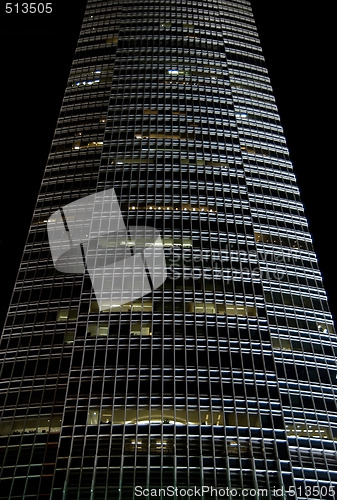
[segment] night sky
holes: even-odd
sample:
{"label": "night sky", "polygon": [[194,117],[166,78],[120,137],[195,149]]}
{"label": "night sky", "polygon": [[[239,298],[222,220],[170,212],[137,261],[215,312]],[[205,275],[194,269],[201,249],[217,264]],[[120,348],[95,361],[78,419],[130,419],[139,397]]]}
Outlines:
{"label": "night sky", "polygon": [[[2,324],[10,299],[56,124],[74,52],[84,10],[85,0],[53,0],[53,14],[5,14],[5,1],[1,4],[0,23],[2,76],[1,81],[1,152],[2,156],[1,181],[1,214],[0,253],[3,279],[1,293],[0,324]],[[301,0],[251,0],[266,62],[306,212],[333,314],[337,313],[335,250],[336,211],[335,144],[335,94],[332,90],[335,68],[332,3],[328,6]]]}

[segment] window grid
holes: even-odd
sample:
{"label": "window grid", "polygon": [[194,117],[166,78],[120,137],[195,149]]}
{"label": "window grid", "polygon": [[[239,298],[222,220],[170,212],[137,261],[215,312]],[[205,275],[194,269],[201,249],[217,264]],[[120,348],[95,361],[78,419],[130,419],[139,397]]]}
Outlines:
{"label": "window grid", "polygon": [[[336,338],[310,236],[248,1],[152,0],[112,2],[89,0],[49,157],[1,341],[2,372],[0,441],[3,452],[3,494],[10,499],[35,498],[41,494],[53,499],[135,499],[135,487],[197,486],[266,489],[271,499],[273,488],[316,486],[337,486],[336,439]],[[64,275],[53,269],[45,224],[52,212],[76,199],[114,187],[127,226],[153,226],[161,232],[168,269],[168,280],[150,295],[113,311],[99,311],[88,275]]]}

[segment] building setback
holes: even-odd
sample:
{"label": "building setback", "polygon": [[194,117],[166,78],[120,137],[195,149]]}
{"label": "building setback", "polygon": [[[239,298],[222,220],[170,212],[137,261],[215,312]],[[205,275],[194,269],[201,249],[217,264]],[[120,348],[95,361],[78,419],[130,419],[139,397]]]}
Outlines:
{"label": "building setback", "polygon": [[[0,423],[1,499],[93,500],[134,500],[138,498],[276,498],[336,498],[337,478],[336,337],[308,227],[248,0],[88,0],[79,40],[1,340],[1,418]],[[112,277],[111,294],[107,296],[107,277],[112,268],[121,277],[118,286]],[[136,262],[135,267],[115,266],[124,257]],[[119,234],[112,228],[112,209],[119,222]]]}

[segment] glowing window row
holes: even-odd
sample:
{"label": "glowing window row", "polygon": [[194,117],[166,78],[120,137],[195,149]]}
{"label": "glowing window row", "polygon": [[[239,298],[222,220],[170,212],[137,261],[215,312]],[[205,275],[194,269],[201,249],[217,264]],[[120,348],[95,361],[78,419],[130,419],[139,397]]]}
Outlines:
{"label": "glowing window row", "polygon": [[103,408],[96,407],[89,410],[87,421],[88,425],[98,425],[101,423],[109,423],[117,425],[132,424],[144,425],[157,423],[181,425],[209,425],[216,426],[220,425],[261,427],[260,416],[256,414],[238,413],[224,413],[220,411],[213,411],[209,409],[195,409],[167,407],[136,407],[116,408],[112,409],[111,407]]}
{"label": "glowing window row", "polygon": [[307,242],[305,241],[298,240],[294,238],[275,235],[270,234],[266,233],[256,232],[254,233],[255,241],[258,243],[266,243],[275,245],[291,247],[297,249],[307,249]]}
{"label": "glowing window row", "polygon": [[210,208],[206,206],[194,206],[190,204],[183,204],[180,206],[157,206],[153,205],[143,206],[135,206],[133,205],[128,207],[130,211],[131,210],[163,211],[172,211],[199,212],[209,212],[216,213],[216,210]]}
{"label": "glowing window row", "polygon": [[44,432],[57,433],[61,430],[62,415],[54,415],[52,416],[30,417],[16,417],[12,419],[4,419],[0,424],[0,435],[5,435],[27,433],[46,433]]}
{"label": "glowing window row", "polygon": [[[176,312],[184,312],[184,307],[185,305],[185,313],[204,314],[228,315],[232,316],[257,317],[257,310],[254,306],[206,302],[186,302],[183,305],[180,301],[174,304]],[[130,312],[134,313],[141,312],[163,312],[162,302],[158,303],[150,301],[135,301],[135,302],[123,304],[112,304],[111,307],[110,312]],[[57,321],[73,321],[77,320],[78,314],[78,309],[74,308],[60,309],[57,314]],[[91,312],[97,312],[97,303],[92,303],[91,308]]]}

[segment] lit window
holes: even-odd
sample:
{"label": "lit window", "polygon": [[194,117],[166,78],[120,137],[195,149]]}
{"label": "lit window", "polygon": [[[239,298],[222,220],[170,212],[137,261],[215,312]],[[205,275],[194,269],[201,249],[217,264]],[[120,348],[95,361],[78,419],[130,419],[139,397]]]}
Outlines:
{"label": "lit window", "polygon": [[92,325],[88,325],[87,331],[91,337],[100,337],[104,336],[104,337],[108,336],[109,331],[109,327],[108,324],[101,325],[97,324],[90,324]]}
{"label": "lit window", "polygon": [[102,141],[92,141],[85,144],[80,143],[82,142],[76,141],[75,141],[72,146],[72,149],[78,150],[80,149],[84,149],[100,147],[104,144],[103,143]]}
{"label": "lit window", "polygon": [[119,38],[118,36],[111,36],[106,39],[106,44],[109,45],[117,45]]}
{"label": "lit window", "polygon": [[143,110],[144,114],[154,115],[158,115],[158,110],[145,109]]}
{"label": "lit window", "polygon": [[71,309],[60,309],[57,314],[57,321],[61,321],[76,320],[78,315],[78,310],[76,309]]}
{"label": "lit window", "polygon": [[[153,308],[153,304],[152,301],[135,301],[130,303],[121,304],[118,302],[114,304],[109,301],[109,308],[111,313],[116,312],[151,312]],[[90,312],[98,312],[98,306],[97,302],[93,302],[90,307]]]}
{"label": "lit window", "polygon": [[198,314],[218,314],[244,316],[248,316],[257,317],[257,311],[254,306],[249,306],[230,304],[224,304],[201,302],[187,304],[187,308],[188,312],[194,312]]}
{"label": "lit window", "polygon": [[151,328],[151,324],[143,323],[132,323],[130,331],[131,335],[138,336],[150,336],[152,335]]}
{"label": "lit window", "polygon": [[332,325],[330,325],[323,323],[318,323],[317,326],[318,331],[324,333],[334,333]]}
{"label": "lit window", "polygon": [[157,423],[176,425],[206,425],[215,426],[224,425],[224,413],[217,411],[212,411],[209,409],[200,410],[200,409],[177,408],[169,407],[143,407],[139,408],[135,407],[117,408],[108,407],[104,408],[94,407],[89,410],[88,417],[88,425],[97,425],[100,423],[112,423],[113,425],[130,424],[147,425]]}
{"label": "lit window", "polygon": [[17,417],[9,419],[5,419],[1,422],[0,427],[0,435],[20,434],[25,433],[43,433],[47,432],[52,433],[59,433],[61,429],[62,417],[61,415],[54,415],[53,417],[49,416],[37,417],[30,417],[26,419],[25,417]]}
{"label": "lit window", "polygon": [[72,344],[74,342],[75,332],[73,331],[68,331],[70,332],[66,332],[65,336],[65,340],[64,338],[66,344]]}
{"label": "lit window", "polygon": [[324,426],[320,426],[312,424],[304,424],[300,424],[290,425],[286,425],[286,429],[288,436],[293,436],[310,438],[317,439],[333,439],[332,432],[330,428]]}

